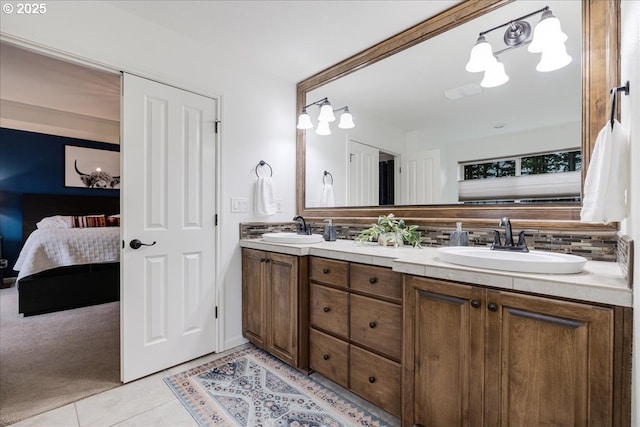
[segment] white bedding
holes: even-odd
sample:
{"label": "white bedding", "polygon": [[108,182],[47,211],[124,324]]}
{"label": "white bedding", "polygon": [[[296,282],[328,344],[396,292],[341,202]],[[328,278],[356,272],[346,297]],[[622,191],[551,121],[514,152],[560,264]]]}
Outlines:
{"label": "white bedding", "polygon": [[58,267],[84,264],[118,262],[120,258],[120,227],[96,227],[92,228],[60,228],[38,229],[31,234],[25,243],[13,269],[19,272],[17,280],[27,276]]}

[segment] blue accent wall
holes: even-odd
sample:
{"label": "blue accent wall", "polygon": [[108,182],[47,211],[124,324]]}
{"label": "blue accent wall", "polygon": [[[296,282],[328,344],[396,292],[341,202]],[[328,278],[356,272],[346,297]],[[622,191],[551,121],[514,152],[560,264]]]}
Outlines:
{"label": "blue accent wall", "polygon": [[70,145],[114,151],[120,151],[120,147],[117,145],[9,129],[0,128],[0,229],[2,257],[8,260],[9,266],[4,272],[5,277],[17,276],[17,272],[12,270],[22,245],[22,193],[103,196],[119,196],[119,190],[94,189],[75,187],[64,187],[64,167],[65,145]]}

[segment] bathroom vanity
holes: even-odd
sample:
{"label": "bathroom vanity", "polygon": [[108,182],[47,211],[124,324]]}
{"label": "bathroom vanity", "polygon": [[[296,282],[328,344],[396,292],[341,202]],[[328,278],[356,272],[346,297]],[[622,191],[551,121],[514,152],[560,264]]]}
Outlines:
{"label": "bathroom vanity", "polygon": [[467,267],[441,262],[435,248],[385,248],[342,240],[311,245],[275,244],[248,238],[240,242],[243,252],[243,331],[246,338],[303,372],[315,371],[402,419],[402,425],[580,425],[621,426],[629,424],[631,316],[632,294],[616,263],[588,261],[582,273],[567,275],[526,274]]}

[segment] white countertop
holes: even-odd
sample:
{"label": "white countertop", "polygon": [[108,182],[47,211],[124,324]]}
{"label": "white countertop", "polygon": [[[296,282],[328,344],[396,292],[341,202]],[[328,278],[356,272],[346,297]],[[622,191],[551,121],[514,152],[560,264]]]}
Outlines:
{"label": "white countertop", "polygon": [[632,294],[618,264],[614,262],[588,261],[580,274],[533,274],[475,268],[447,263],[439,260],[437,256],[437,248],[383,247],[373,244],[362,244],[349,240],[339,240],[314,244],[279,244],[266,242],[261,239],[240,239],[240,247],[256,249],[299,256],[309,255],[391,268],[398,272],[415,275],[521,291],[525,292],[628,307],[632,307]]}

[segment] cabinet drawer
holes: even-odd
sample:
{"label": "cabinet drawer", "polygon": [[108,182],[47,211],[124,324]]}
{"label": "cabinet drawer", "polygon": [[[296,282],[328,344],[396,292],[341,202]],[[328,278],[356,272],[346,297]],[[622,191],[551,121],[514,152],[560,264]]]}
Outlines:
{"label": "cabinet drawer", "polygon": [[401,359],[402,317],[402,309],[399,305],[362,296],[351,294],[350,299],[351,306],[350,317],[351,332],[350,337],[352,341],[380,352],[398,361]]}
{"label": "cabinet drawer", "polygon": [[309,268],[310,280],[345,288],[348,287],[348,262],[315,257],[310,257],[310,264]]}
{"label": "cabinet drawer", "polygon": [[402,274],[383,267],[374,267],[367,265],[355,264],[351,264],[350,269],[350,288],[361,292],[373,295],[392,299],[400,303],[402,296]]}
{"label": "cabinet drawer", "polygon": [[350,345],[350,388],[356,393],[378,406],[395,415],[400,416],[401,400],[401,368],[399,364],[354,346]]}
{"label": "cabinet drawer", "polygon": [[310,286],[310,316],[311,326],[321,329],[347,339],[348,335],[348,296],[347,292],[312,283]]}
{"label": "cabinet drawer", "polygon": [[311,328],[310,333],[310,368],[338,384],[346,388],[348,387],[348,361],[349,343],[330,336]]}

